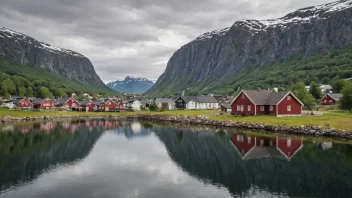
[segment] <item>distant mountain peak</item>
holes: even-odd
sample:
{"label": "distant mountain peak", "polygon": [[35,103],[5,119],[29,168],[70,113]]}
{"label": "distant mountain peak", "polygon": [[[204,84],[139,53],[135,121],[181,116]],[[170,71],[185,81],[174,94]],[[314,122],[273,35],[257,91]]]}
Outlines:
{"label": "distant mountain peak", "polygon": [[107,83],[106,85],[111,88],[119,92],[126,93],[132,93],[130,94],[139,93],[143,93],[150,89],[154,84],[154,82],[149,80],[146,78],[138,77],[126,76],[124,80],[119,80]]}

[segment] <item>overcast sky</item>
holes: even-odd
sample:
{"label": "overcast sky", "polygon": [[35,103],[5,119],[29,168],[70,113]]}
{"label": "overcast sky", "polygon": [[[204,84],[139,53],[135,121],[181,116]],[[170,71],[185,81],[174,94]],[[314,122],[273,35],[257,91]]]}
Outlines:
{"label": "overcast sky", "polygon": [[303,7],[331,2],[334,0],[203,0],[29,0],[0,0],[0,25],[28,35],[36,39],[56,46],[73,50],[83,54],[91,60],[98,74],[104,82],[122,79],[126,76],[145,77],[155,81],[165,69],[167,62],[174,52],[183,45],[189,42],[198,36],[206,32],[231,26],[235,21],[243,19],[264,19],[281,17],[290,12]]}

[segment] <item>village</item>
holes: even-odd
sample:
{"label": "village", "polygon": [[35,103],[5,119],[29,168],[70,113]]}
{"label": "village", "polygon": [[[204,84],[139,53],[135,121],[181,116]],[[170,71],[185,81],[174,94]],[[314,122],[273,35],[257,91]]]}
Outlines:
{"label": "village", "polygon": [[[2,99],[2,106],[11,109],[18,110],[51,111],[55,109],[70,111],[87,112],[109,112],[155,110],[165,111],[178,110],[217,110],[230,115],[264,115],[285,116],[298,116],[302,115],[304,104],[292,91],[280,91],[276,88],[270,90],[241,90],[236,97],[216,95],[186,96],[184,90],[178,98],[142,98],[132,94],[126,95],[121,98],[107,98],[95,99],[87,94],[83,94],[87,98],[80,101],[74,92],[71,97],[52,99],[46,98],[24,97],[11,95],[10,100]],[[332,93],[332,87],[329,85],[320,85],[321,93],[325,94],[320,101],[320,106],[336,106],[342,96],[341,94]],[[307,91],[309,91],[310,86],[306,86]]]}

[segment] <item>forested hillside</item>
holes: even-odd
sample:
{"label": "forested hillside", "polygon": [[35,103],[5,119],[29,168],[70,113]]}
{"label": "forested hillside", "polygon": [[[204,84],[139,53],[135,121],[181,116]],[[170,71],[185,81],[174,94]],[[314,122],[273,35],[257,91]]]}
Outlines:
{"label": "forested hillside", "polygon": [[23,65],[10,60],[4,57],[0,56],[0,96],[4,96],[8,98],[11,95],[27,96],[29,97],[33,96],[43,98],[50,97],[48,98],[69,96],[73,93],[79,94],[86,93],[94,94],[97,93],[103,95],[117,95],[117,93],[112,90],[108,88],[102,89],[100,85],[94,86],[94,84],[89,87],[77,81],[69,79],[57,74],[50,73],[43,69],[36,67],[32,67],[27,65]]}

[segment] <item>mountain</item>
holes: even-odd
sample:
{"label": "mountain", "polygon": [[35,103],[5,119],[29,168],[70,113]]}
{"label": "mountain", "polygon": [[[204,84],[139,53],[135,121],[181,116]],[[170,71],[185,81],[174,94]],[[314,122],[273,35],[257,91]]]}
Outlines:
{"label": "mountain", "polygon": [[141,78],[139,77],[135,78],[135,77],[128,76],[123,80],[119,80],[112,82],[108,83],[107,86],[114,90],[115,90],[122,93],[128,93],[132,94],[139,93],[143,93],[149,90],[154,84],[155,83],[145,78]]}
{"label": "mountain", "polygon": [[[8,59],[15,62],[20,65],[24,65],[30,67],[44,70],[57,76],[64,77],[67,81],[77,83],[82,87],[109,92],[112,92],[102,81],[96,73],[94,68],[90,60],[81,54],[67,49],[56,47],[46,43],[35,40],[35,39],[21,33],[2,27],[0,27],[0,57]],[[3,65],[0,65],[1,69]]]}
{"label": "mountain", "polygon": [[[309,65],[305,68],[300,68],[296,61],[288,64],[286,61],[295,60],[305,62],[309,60],[313,62],[318,61],[320,56],[330,54],[337,50],[338,56],[342,47],[349,47],[352,43],[352,0],[343,0],[327,4],[300,9],[288,14],[282,18],[266,20],[243,20],[235,22],[231,27],[203,34],[176,51],[170,59],[164,72],[147,94],[170,94],[189,89],[201,92],[212,91],[225,87],[232,89],[254,87],[258,85],[264,88],[262,83],[267,77],[264,72],[272,72],[271,83],[266,84],[277,86],[276,82],[277,78],[285,77],[285,82],[279,84],[285,87],[302,78],[309,78],[310,70],[318,71],[314,66]],[[333,62],[329,65],[318,66],[319,72],[310,78],[316,78],[320,81],[333,78],[330,74],[335,72],[337,68],[329,68],[344,65],[348,67],[341,73],[352,75],[351,57],[345,55],[346,63]],[[248,82],[253,77],[258,77],[261,81]],[[284,69],[287,65],[292,66],[293,63],[297,66]],[[312,60],[313,56],[317,57]]]}

